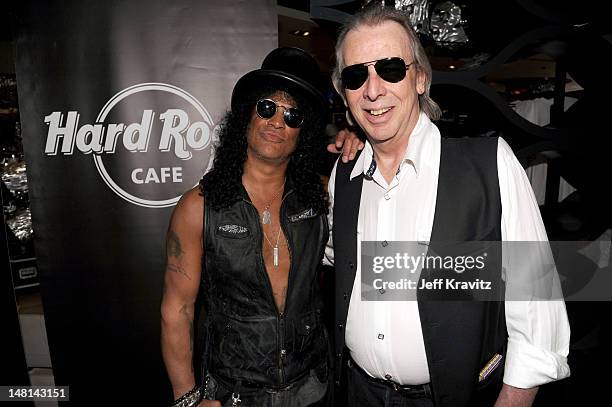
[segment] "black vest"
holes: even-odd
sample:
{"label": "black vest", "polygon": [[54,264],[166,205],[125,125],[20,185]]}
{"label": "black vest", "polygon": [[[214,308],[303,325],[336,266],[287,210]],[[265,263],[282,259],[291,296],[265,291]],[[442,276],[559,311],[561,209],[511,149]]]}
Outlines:
{"label": "black vest", "polygon": [[327,356],[327,343],[321,318],[321,302],[317,271],[328,237],[328,227],[326,215],[300,203],[288,179],[280,212],[281,225],[288,242],[291,260],[285,309],[281,315],[277,311],[262,255],[262,231],[258,213],[243,188],[241,200],[217,212],[205,203],[205,224],[204,269],[202,275],[202,289],[206,293],[205,306],[210,329],[210,362],[208,370],[224,378],[252,382],[272,388],[284,387],[323,362]]}
{"label": "black vest", "polygon": [[[479,383],[479,373],[497,352],[504,356],[507,336],[503,301],[427,301],[418,290],[419,310],[435,406],[456,407],[492,403],[497,395],[502,383],[504,358],[494,373]],[[430,244],[454,241],[501,241],[501,202],[497,172],[497,138],[443,139],[442,143],[435,213]],[[336,385],[340,384],[340,368],[343,364],[345,345],[344,329],[356,270],[357,242],[356,237],[363,173],[350,181],[350,174],[357,160],[347,164],[338,161],[335,184],[333,230],[336,283],[335,333]]]}

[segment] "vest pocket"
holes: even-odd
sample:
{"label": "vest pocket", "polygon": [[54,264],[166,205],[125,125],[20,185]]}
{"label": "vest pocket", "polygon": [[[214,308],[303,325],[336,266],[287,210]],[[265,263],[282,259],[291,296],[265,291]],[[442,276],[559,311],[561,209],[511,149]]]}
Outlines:
{"label": "vest pocket", "polygon": [[319,330],[319,325],[314,313],[310,313],[296,319],[295,328],[295,352],[303,352],[311,347],[317,335],[316,334]]}

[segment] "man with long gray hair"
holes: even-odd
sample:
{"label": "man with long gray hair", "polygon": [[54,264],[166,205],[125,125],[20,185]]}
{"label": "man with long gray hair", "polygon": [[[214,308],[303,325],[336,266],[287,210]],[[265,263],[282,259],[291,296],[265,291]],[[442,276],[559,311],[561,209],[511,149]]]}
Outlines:
{"label": "man with long gray hair", "polygon": [[415,242],[476,241],[547,241],[546,232],[528,179],[508,144],[501,138],[444,139],[432,121],[440,118],[440,109],[429,95],[432,73],[426,54],[406,16],[392,9],[371,6],[354,15],[342,28],[336,47],[337,64],[333,76],[334,85],[350,110],[351,119],[364,131],[368,142],[357,159],[349,163],[338,161],[329,181],[331,238],[326,253],[327,260],[336,266],[336,319],[335,330],[336,385],[342,382],[340,371],[346,371],[349,406],[470,406],[474,405],[527,406],[532,404],[539,385],[568,377],[569,324],[564,301],[509,301],[507,296],[498,301],[427,301],[422,291],[417,293],[418,301],[384,301],[385,290],[379,290],[380,301],[363,301],[361,242],[376,241],[384,248],[394,241]]}

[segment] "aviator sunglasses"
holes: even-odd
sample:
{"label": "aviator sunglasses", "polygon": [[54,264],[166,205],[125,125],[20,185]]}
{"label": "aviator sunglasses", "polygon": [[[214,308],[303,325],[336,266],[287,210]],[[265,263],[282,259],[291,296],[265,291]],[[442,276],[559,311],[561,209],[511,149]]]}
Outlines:
{"label": "aviator sunglasses", "polygon": [[341,77],[344,88],[351,90],[357,90],[364,84],[368,77],[368,66],[373,65],[378,76],[387,82],[392,83],[397,83],[405,78],[407,69],[414,63],[406,64],[402,58],[398,57],[392,57],[348,66],[342,70]]}
{"label": "aviator sunglasses", "polygon": [[279,107],[283,109],[283,119],[286,125],[291,128],[299,128],[303,122],[304,116],[301,110],[297,108],[280,106],[274,101],[270,99],[261,99],[256,104],[256,112],[261,119],[269,119],[273,117]]}

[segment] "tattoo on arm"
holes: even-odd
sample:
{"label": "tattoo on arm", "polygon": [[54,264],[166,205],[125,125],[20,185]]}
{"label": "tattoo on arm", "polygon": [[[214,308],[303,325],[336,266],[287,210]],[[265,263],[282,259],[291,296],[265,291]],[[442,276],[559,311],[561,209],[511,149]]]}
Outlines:
{"label": "tattoo on arm", "polygon": [[[181,257],[184,252],[181,245],[180,239],[176,233],[172,230],[169,230],[167,238],[167,246],[166,250],[167,252],[168,262],[166,266],[166,270],[171,272],[175,272],[183,275],[189,279],[192,279],[181,264]],[[175,262],[170,263],[170,258],[173,257],[179,260]]]}
{"label": "tattoo on arm", "polygon": [[167,253],[168,257],[176,257],[180,258],[182,256],[183,252],[181,245],[180,239],[176,233],[172,230],[168,231],[167,244]]}
{"label": "tattoo on arm", "polygon": [[189,275],[183,268],[180,264],[174,264],[168,263],[166,266],[166,270],[171,272],[175,272],[181,274],[190,280],[192,279]]}

